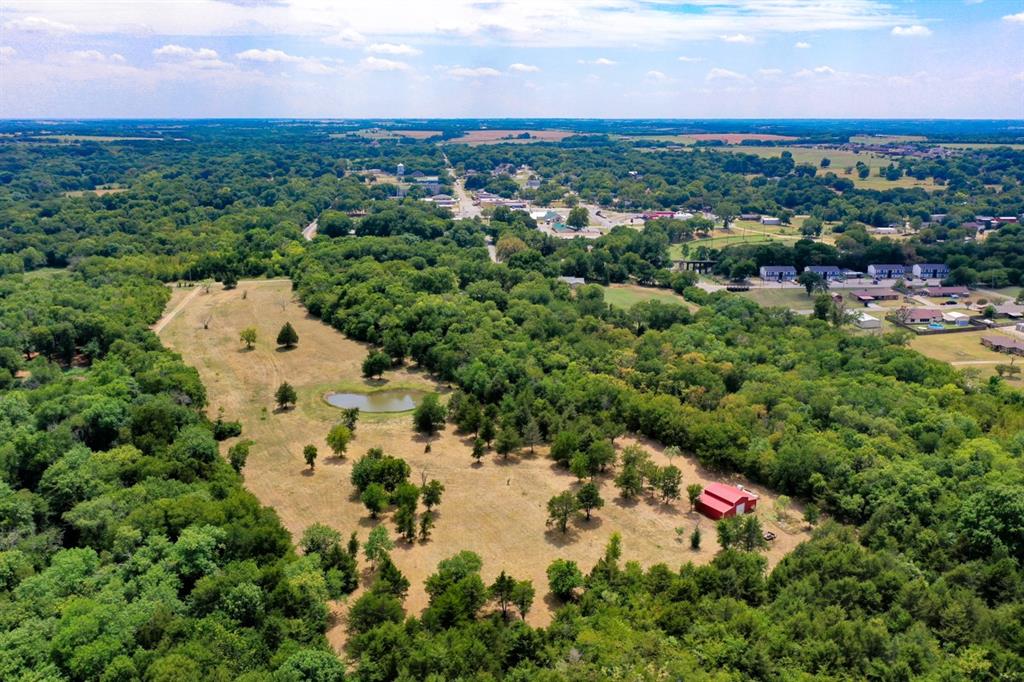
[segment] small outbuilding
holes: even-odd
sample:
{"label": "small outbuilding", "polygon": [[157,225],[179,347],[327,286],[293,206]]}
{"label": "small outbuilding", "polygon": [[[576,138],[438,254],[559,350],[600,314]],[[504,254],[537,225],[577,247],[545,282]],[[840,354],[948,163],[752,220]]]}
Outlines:
{"label": "small outbuilding", "polygon": [[857,327],[863,329],[878,329],[882,327],[881,320],[866,313],[861,312],[855,322]]}
{"label": "small outbuilding", "polygon": [[757,507],[758,495],[738,486],[732,486],[720,483],[712,483],[705,487],[697,502],[697,509],[710,518],[718,519],[740,515],[752,512]]}

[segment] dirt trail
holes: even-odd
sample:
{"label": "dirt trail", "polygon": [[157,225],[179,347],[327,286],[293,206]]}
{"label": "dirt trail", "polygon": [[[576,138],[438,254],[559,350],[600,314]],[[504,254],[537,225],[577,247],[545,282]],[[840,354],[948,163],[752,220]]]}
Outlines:
{"label": "dirt trail", "polygon": [[200,292],[200,287],[197,286],[183,298],[180,300],[174,308],[164,314],[151,328],[153,332],[159,335],[166,325],[172,321],[191,301]]}

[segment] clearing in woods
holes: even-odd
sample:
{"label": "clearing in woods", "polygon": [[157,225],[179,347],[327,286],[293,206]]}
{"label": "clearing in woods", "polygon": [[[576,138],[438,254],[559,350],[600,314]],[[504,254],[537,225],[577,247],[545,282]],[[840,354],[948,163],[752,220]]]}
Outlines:
{"label": "clearing in woods", "polygon": [[[319,521],[347,534],[356,529],[362,541],[374,525],[382,522],[396,539],[391,512],[374,522],[354,495],[349,478],[353,461],[375,445],[406,460],[412,468],[411,480],[419,485],[422,475],[440,480],[446,487],[430,542],[410,544],[396,541],[393,559],[412,584],[405,606],[410,613],[418,613],[428,604],[422,583],[435,570],[438,562],[464,548],[479,553],[484,562],[483,577],[489,584],[503,568],[518,579],[532,579],[539,595],[528,619],[534,626],[548,623],[555,605],[547,596],[546,566],[555,558],[573,559],[587,572],[600,557],[613,530],[623,534],[624,557],[648,566],[662,561],[674,569],[689,561],[706,564],[718,550],[714,522],[690,512],[686,499],[665,506],[652,500],[624,502],[607,476],[599,481],[605,505],[590,522],[576,521],[567,535],[545,528],[547,499],[576,485],[574,476],[545,457],[546,447],[512,456],[506,462],[492,452],[476,467],[471,457],[471,439],[447,427],[424,452],[426,440],[413,432],[409,412],[396,415],[362,415],[345,460],[332,457],[324,438],[340,414],[321,399],[326,391],[414,388],[448,392],[423,372],[405,368],[385,373],[385,383],[363,381],[360,369],[367,349],[308,314],[294,298],[288,280],[242,281],[236,290],[214,289],[192,295],[176,292],[174,307],[186,302],[162,327],[160,339],[198,370],[208,391],[210,416],[223,407],[226,418],[241,420],[244,438],[255,441],[244,473],[245,485],[265,504],[274,508],[296,541],[305,528]],[[773,515],[775,495],[740,478],[716,475],[701,468],[693,458],[675,457],[673,463],[683,471],[683,485],[719,481],[742,482],[760,495],[759,512],[765,528],[778,536],[766,553],[771,566],[810,535],[802,528],[799,505],[792,505],[789,523],[780,523]],[[273,392],[285,379],[297,389],[299,399],[295,409],[275,413]],[[345,641],[344,602],[333,604],[334,620],[327,636],[337,649]],[[280,326],[289,320],[300,338],[294,351],[278,351],[274,342]],[[659,443],[627,437],[618,440],[619,447],[638,442],[662,465],[669,463]],[[254,350],[246,351],[238,339],[241,328],[255,326],[259,336]],[[301,450],[309,442],[321,451],[315,471],[307,470]],[[688,536],[698,521],[704,537],[700,551],[690,550]],[[686,529],[680,541],[674,529]],[[222,443],[224,454],[233,441]]]}

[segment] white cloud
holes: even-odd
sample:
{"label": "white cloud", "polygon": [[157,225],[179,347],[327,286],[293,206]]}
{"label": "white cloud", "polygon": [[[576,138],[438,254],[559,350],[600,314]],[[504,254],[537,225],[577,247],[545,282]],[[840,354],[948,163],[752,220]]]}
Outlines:
{"label": "white cloud", "polygon": [[833,75],[837,72],[831,67],[826,65],[822,65],[814,68],[813,71],[814,73],[826,75]]}
{"label": "white cloud", "polygon": [[477,67],[473,68],[469,67],[456,66],[447,70],[447,75],[457,78],[482,78],[497,77],[501,75],[501,72],[493,68],[487,67]]}
{"label": "white cloud", "polygon": [[651,70],[646,73],[646,77],[652,80],[659,81],[664,81],[668,79],[668,76],[664,73],[660,71],[656,70]]}
{"label": "white cloud", "polygon": [[509,70],[511,71],[523,73],[535,73],[541,71],[540,67],[533,65],[522,63],[514,63],[509,66]]}
{"label": "white cloud", "polygon": [[182,59],[207,60],[214,60],[218,59],[219,55],[215,50],[208,48],[201,48],[195,49],[175,44],[167,44],[153,50],[152,53],[157,58]]}
{"label": "white cloud", "polygon": [[53,20],[44,17],[36,16],[28,16],[22,18],[10,20],[3,24],[3,28],[7,30],[37,33],[61,34],[78,32],[77,27],[71,24]]}
{"label": "white cloud", "polygon": [[415,56],[421,54],[420,50],[407,44],[381,43],[375,43],[365,47],[366,51],[371,53],[392,55],[399,56]]}
{"label": "white cloud", "polygon": [[372,71],[406,71],[410,69],[410,66],[404,62],[370,56],[362,59],[359,63],[362,68]]}
{"label": "white cloud", "polygon": [[297,63],[305,60],[300,57],[290,55],[280,50],[274,49],[250,49],[242,52],[236,53],[235,57],[244,61],[251,61],[271,63],[276,63],[280,62],[287,63]]}
{"label": "white cloud", "polygon": [[7,60],[13,58],[16,53],[16,49],[10,46],[0,46],[0,60]]}
{"label": "white cloud", "polygon": [[742,80],[746,78],[746,76],[740,73],[730,70],[716,67],[711,69],[706,76],[706,81],[719,80]]}
{"label": "white cloud", "polygon": [[603,66],[611,66],[616,64],[617,62],[613,60],[603,57],[598,58],[593,60],[587,60],[581,59],[577,60],[577,63],[582,64],[596,65]]}
{"label": "white cloud", "polygon": [[803,49],[808,49],[813,46],[808,42],[803,41],[799,41],[794,44],[794,48]]}
{"label": "white cloud", "polygon": [[720,36],[720,39],[725,42],[733,43],[748,44],[754,43],[755,41],[753,37],[749,35],[741,33],[736,33],[738,34],[724,35]]}
{"label": "white cloud", "polygon": [[678,61],[686,63],[698,63],[704,61],[704,59],[700,57],[682,56],[678,56]]}
{"label": "white cloud", "polygon": [[79,50],[70,52],[68,55],[71,60],[79,62],[110,63],[117,63],[122,64],[126,61],[124,57],[118,53],[114,53],[107,55],[96,50]]}
{"label": "white cloud", "polygon": [[912,25],[908,26],[896,26],[892,28],[891,35],[899,37],[926,37],[931,35],[932,31],[928,28],[922,25]]}
{"label": "white cloud", "polygon": [[347,48],[383,41],[418,44],[419,39],[449,45],[467,41],[486,46],[583,48],[630,47],[640,44],[670,48],[683,41],[708,40],[737,35],[753,37],[891,28],[922,23],[916,12],[925,11],[926,3],[898,3],[882,0],[692,0],[703,12],[679,12],[665,0],[576,0],[559,2],[454,0],[429,4],[411,4],[406,0],[377,0],[359,5],[356,13],[353,3],[324,0],[192,0],[171,3],[166,0],[45,0],[3,0],[4,19],[23,23],[28,17],[43,16],[51,25],[45,27],[37,21],[35,27],[46,30],[61,29],[56,24],[76,27],[79,33],[109,36],[117,34],[202,37],[283,36],[320,40],[329,45]]}
{"label": "white cloud", "polygon": [[235,54],[236,59],[243,61],[257,62],[271,64],[294,64],[303,72],[313,75],[322,75],[334,73],[335,69],[318,59],[293,55],[277,49],[251,49]]}
{"label": "white cloud", "polygon": [[783,73],[782,69],[774,68],[763,68],[758,70],[758,74],[764,77],[772,77],[781,75]]}
{"label": "white cloud", "polygon": [[1019,13],[1010,15],[1006,15],[1002,17],[1003,21],[1014,23],[1024,23],[1024,11]]}
{"label": "white cloud", "polygon": [[341,47],[352,47],[360,45],[366,42],[366,37],[359,32],[351,28],[345,28],[335,34],[322,38],[322,42],[326,44]]}

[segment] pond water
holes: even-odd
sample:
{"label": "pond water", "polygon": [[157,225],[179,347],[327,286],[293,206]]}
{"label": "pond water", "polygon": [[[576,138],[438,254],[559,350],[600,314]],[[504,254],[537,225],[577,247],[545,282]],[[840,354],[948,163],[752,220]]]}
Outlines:
{"label": "pond water", "polygon": [[416,407],[424,394],[418,391],[404,390],[386,390],[369,393],[328,393],[323,397],[330,405],[340,408],[358,408],[362,411],[374,413],[389,412],[400,412],[410,410]]}

